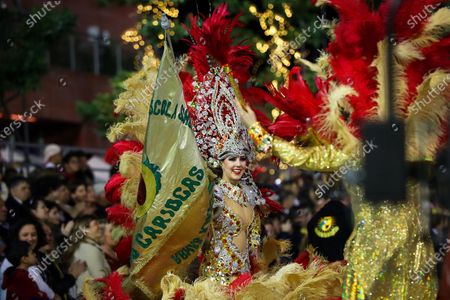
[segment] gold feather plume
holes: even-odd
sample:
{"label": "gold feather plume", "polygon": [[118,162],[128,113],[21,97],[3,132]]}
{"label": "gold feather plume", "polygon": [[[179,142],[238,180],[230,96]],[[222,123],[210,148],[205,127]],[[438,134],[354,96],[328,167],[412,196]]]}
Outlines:
{"label": "gold feather plume", "polygon": [[320,127],[319,132],[329,139],[335,139],[337,145],[341,146],[344,152],[349,153],[356,149],[360,143],[358,139],[353,134],[341,116],[341,108],[346,108],[351,111],[351,107],[347,99],[348,96],[356,94],[356,91],[351,87],[347,85],[339,85],[332,83],[327,96],[328,100],[324,105],[323,110],[325,112],[318,115],[318,119],[321,124],[321,129]]}
{"label": "gold feather plume", "polygon": [[421,48],[426,47],[437,41],[442,37],[447,34],[448,34],[450,26],[450,9],[445,7],[433,13],[430,17],[426,22],[424,29],[418,37],[412,40],[413,44]]}
{"label": "gold feather plume", "polygon": [[[411,61],[419,59],[424,59],[419,49],[413,43],[406,41],[394,46],[394,63],[393,67],[394,73],[393,77],[395,81],[394,83],[395,91],[394,89],[395,103],[394,107],[396,116],[404,120],[405,116],[402,109],[405,105],[405,101],[407,98],[407,86],[405,72],[406,67]],[[377,68],[377,79],[378,87],[377,96],[375,100],[377,104],[377,115],[380,120],[386,120],[387,114],[388,102],[385,97],[387,73],[386,66],[387,39],[379,42],[377,46],[378,48],[378,55],[372,64]]]}
{"label": "gold feather plume", "polygon": [[438,146],[439,137],[443,134],[442,123],[446,121],[449,116],[450,106],[450,71],[437,70],[427,76],[417,89],[417,96],[414,102],[408,108],[406,123],[406,130],[407,134],[406,138],[407,144],[407,158],[410,160],[425,159],[431,159]]}

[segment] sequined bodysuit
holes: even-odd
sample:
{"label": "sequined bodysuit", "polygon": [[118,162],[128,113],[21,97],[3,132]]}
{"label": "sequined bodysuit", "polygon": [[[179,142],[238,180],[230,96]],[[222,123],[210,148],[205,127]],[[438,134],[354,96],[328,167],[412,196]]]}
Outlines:
{"label": "sequined bodysuit", "polygon": [[[246,192],[243,193],[249,207],[253,208],[253,214],[250,222],[248,228],[246,228],[242,219],[226,202],[232,201],[225,196],[220,185],[216,185],[214,191],[214,202],[215,216],[212,223],[210,243],[205,252],[201,268],[201,275],[205,277],[209,277],[213,278],[223,285],[227,285],[240,275],[246,273],[250,273],[250,253],[258,249],[260,242],[260,218],[258,214],[254,209],[258,202],[250,199],[254,197],[247,197]],[[241,234],[243,230],[246,230],[246,247],[242,251],[236,244],[236,237]]]}

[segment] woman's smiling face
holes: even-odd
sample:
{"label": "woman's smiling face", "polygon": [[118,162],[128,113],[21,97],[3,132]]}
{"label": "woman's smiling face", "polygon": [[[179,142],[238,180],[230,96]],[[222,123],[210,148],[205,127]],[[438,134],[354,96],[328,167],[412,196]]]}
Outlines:
{"label": "woman's smiling face", "polygon": [[244,156],[234,156],[236,157],[231,156],[233,157],[228,157],[222,161],[222,168],[223,174],[222,179],[228,182],[233,184],[237,184],[239,182],[247,168],[248,162],[246,157]]}

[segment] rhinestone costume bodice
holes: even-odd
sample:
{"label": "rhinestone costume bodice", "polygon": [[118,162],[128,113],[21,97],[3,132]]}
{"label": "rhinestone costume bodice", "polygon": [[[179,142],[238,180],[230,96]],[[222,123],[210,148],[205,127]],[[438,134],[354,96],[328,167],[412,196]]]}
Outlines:
{"label": "rhinestone costume bodice", "polygon": [[[253,210],[253,214],[250,222],[248,228],[245,228],[242,218],[227,204],[226,197],[216,185],[214,196],[214,208],[216,212],[212,223],[210,243],[204,254],[204,258],[201,268],[201,275],[207,277],[211,277],[218,281],[221,285],[228,285],[237,277],[242,274],[250,272],[250,253],[258,249],[260,242],[260,221],[259,216],[255,210],[256,203],[249,201],[249,205]],[[246,234],[247,241],[245,249],[241,251],[235,242],[235,238],[240,234]]]}

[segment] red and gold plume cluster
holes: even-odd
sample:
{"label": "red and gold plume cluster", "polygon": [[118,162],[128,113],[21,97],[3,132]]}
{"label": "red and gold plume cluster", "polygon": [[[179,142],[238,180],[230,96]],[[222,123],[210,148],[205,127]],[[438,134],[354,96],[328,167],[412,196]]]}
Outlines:
{"label": "red and gold plume cluster", "polygon": [[222,66],[228,65],[231,69],[234,77],[238,79],[240,83],[248,82],[249,76],[249,68],[253,62],[253,53],[250,49],[250,46],[244,46],[240,44],[235,45],[231,35],[234,28],[241,25],[238,20],[239,15],[231,18],[226,4],[222,4],[215,9],[210,17],[203,21],[202,25],[198,27],[199,17],[194,15],[191,19],[191,28],[187,29],[193,41],[189,51],[189,55],[199,80],[202,81],[204,76],[214,64]]}
{"label": "red and gold plume cluster", "polygon": [[[315,64],[301,60],[317,74],[316,81],[317,93],[313,94],[303,80],[298,67],[292,69],[287,83],[278,90],[269,85],[271,98],[265,96],[265,100],[284,112],[269,126],[266,118],[260,118],[261,123],[272,133],[289,140],[305,134],[308,128],[313,129],[321,138],[338,146],[355,145],[360,137],[361,121],[369,119],[384,119],[388,103],[385,98],[386,54],[387,37],[385,31],[388,11],[392,1],[383,1],[377,9],[372,9],[362,0],[327,0],[319,2],[334,7],[339,15],[339,21],[334,29],[333,36],[326,50]],[[391,41],[394,45],[394,64],[395,96],[396,100],[395,113],[397,117],[404,120],[407,126],[420,125],[429,122],[428,132],[435,132],[428,139],[428,152],[433,153],[445,139],[447,134],[445,130],[449,104],[449,77],[450,61],[448,57],[450,46],[449,28],[450,13],[441,0],[411,0],[402,2],[395,19],[395,40]],[[437,93],[438,86],[446,86]],[[407,137],[410,143],[412,139]]]}

